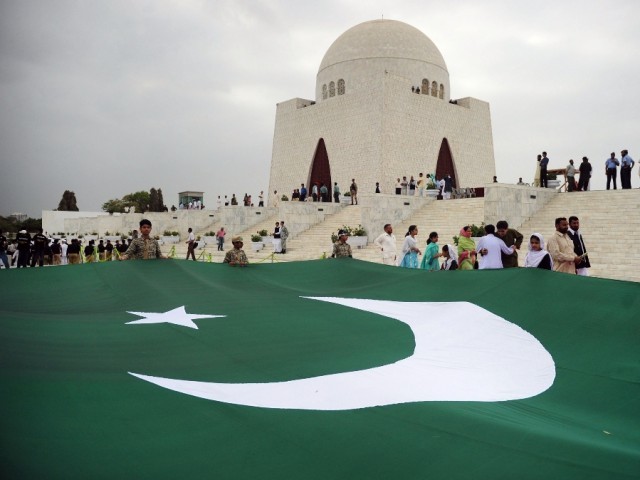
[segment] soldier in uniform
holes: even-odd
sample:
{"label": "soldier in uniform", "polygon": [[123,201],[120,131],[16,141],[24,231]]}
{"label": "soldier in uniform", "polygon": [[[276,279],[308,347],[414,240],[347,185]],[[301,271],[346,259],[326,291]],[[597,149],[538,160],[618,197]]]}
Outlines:
{"label": "soldier in uniform", "polygon": [[126,260],[130,258],[135,259],[154,259],[165,258],[162,254],[157,240],[150,236],[152,225],[150,221],[146,219],[144,219],[139,222],[140,228],[140,237],[134,238],[129,245],[129,246],[125,253],[120,256],[120,260]]}
{"label": "soldier in uniform", "polygon": [[338,233],[338,241],[334,243],[333,248],[332,258],[343,258],[347,257],[352,258],[352,253],[350,245],[347,243],[348,235],[346,231],[340,230]]}
{"label": "soldier in uniform", "polygon": [[281,224],[280,232],[281,246],[281,253],[284,254],[286,253],[287,243],[287,239],[289,235],[289,233],[284,221],[282,219]]}
{"label": "soldier in uniform", "polygon": [[243,267],[248,265],[248,261],[247,257],[245,253],[242,249],[243,245],[243,240],[241,236],[236,236],[232,238],[232,243],[234,248],[226,253],[223,263],[227,263],[232,266],[239,266]]}

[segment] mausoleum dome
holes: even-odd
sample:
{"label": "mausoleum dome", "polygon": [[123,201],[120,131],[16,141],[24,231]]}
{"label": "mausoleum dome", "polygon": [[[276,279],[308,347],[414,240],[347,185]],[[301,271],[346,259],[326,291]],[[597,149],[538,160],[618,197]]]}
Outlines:
{"label": "mausoleum dome", "polygon": [[[317,75],[316,96],[319,101],[337,95],[346,93],[356,88],[362,88],[372,80],[385,72],[408,79],[413,85],[422,87],[423,80],[428,80],[430,89],[434,83],[438,86],[436,97],[449,99],[449,75],[444,58],[434,43],[419,30],[403,22],[392,20],[372,20],[352,27],[335,40],[326,53],[322,61]],[[335,91],[332,96],[330,87],[333,81]],[[440,96],[440,85],[444,94]]]}

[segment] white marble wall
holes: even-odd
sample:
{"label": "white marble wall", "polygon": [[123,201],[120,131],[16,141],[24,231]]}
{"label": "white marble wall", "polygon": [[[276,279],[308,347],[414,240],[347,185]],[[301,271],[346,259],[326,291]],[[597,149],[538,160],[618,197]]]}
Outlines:
{"label": "white marble wall", "polygon": [[494,224],[500,220],[506,220],[511,228],[517,228],[530,218],[537,212],[547,203],[558,195],[558,190],[551,189],[496,183],[485,184],[484,212],[485,224]]}
{"label": "white marble wall", "polygon": [[274,189],[288,193],[303,182],[307,184],[318,139],[323,138],[328,152],[332,181],[337,181],[343,193],[347,190],[352,178],[356,179],[361,194],[374,192],[375,182],[380,182],[383,193],[393,193],[396,178],[435,171],[439,149],[443,138],[448,138],[456,168],[459,187],[479,187],[496,175],[489,104],[473,98],[460,99],[456,105],[434,97],[411,93],[411,81],[381,71],[366,87],[311,105],[309,100],[295,99],[280,103],[277,107],[270,177],[270,196]]}
{"label": "white marble wall", "polygon": [[367,232],[370,240],[375,239],[379,234],[383,232],[383,226],[388,223],[395,225],[401,223],[408,218],[415,212],[436,199],[433,198],[395,195],[371,194],[369,195],[362,195],[359,202],[361,206],[361,223]]}
{"label": "white marble wall", "polygon": [[293,237],[302,232],[323,221],[327,215],[336,213],[342,208],[340,204],[316,202],[280,202],[278,209],[278,218],[285,220],[289,234]]}

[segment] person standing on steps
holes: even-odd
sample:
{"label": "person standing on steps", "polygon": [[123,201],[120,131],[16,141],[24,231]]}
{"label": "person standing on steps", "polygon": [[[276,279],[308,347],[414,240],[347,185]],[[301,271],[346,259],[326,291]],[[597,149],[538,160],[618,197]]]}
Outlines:
{"label": "person standing on steps", "polygon": [[184,243],[187,243],[188,247],[186,258],[186,260],[188,260],[190,256],[191,256],[194,261],[196,261],[195,254],[195,236],[192,230],[192,228],[188,228],[188,240]]}
{"label": "person standing on steps", "polygon": [[617,172],[617,167],[621,164],[615,156],[615,152],[611,152],[611,156],[605,162],[605,171],[607,179],[606,188],[608,190],[610,190],[610,185],[612,179],[613,181],[613,189],[616,190],[617,188],[616,182]]}
{"label": "person standing on steps", "polygon": [[397,260],[396,249],[396,238],[393,234],[393,228],[391,224],[384,225],[384,232],[375,239],[373,243],[381,249],[383,265],[395,265]]}
{"label": "person standing on steps", "polygon": [[590,264],[583,238],[579,230],[580,224],[578,217],[574,216],[569,216],[569,228],[567,233],[573,242],[575,254],[581,258],[580,263],[576,264],[576,275],[589,276],[588,269],[590,268]]}
{"label": "person standing on steps", "polygon": [[286,253],[287,245],[287,239],[289,235],[289,233],[284,221],[285,220],[281,220],[280,225],[280,229],[281,249],[281,253],[284,254]]}
{"label": "person standing on steps", "polygon": [[547,156],[547,152],[542,151],[542,157],[540,161],[540,186],[543,188],[548,188],[548,181],[547,172],[549,160]]}
{"label": "person standing on steps", "polygon": [[350,186],[351,204],[352,205],[356,205],[358,204],[357,197],[358,188],[354,178],[353,180],[352,178],[352,182]]}
{"label": "person standing on steps", "polygon": [[633,168],[635,163],[633,159],[629,155],[626,149],[621,151],[621,157],[622,155],[621,164],[621,169],[620,173],[621,177],[621,183],[622,189],[631,189],[631,172]]}

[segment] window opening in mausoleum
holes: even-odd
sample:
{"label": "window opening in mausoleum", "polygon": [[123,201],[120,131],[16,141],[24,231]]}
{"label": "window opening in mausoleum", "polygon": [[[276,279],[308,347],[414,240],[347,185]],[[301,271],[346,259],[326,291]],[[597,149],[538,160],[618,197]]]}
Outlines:
{"label": "window opening in mausoleum", "polygon": [[322,99],[325,100],[328,98],[327,84],[323,84],[322,89]]}
{"label": "window opening in mausoleum", "polygon": [[339,79],[338,81],[338,85],[337,94],[340,95],[344,95],[345,93],[345,83],[344,79]]}
{"label": "window opening in mausoleum", "polygon": [[437,82],[433,81],[431,87],[431,94],[433,97],[437,97],[438,95],[438,86]]}
{"label": "window opening in mausoleum", "polygon": [[440,84],[439,94],[439,98],[442,99],[444,99],[444,85],[442,84]]}
{"label": "window opening in mausoleum", "polygon": [[329,85],[329,97],[334,97],[335,95],[335,82],[331,81]]}
{"label": "window opening in mausoleum", "polygon": [[429,83],[428,79],[423,79],[422,82],[422,94],[427,95],[428,95],[429,85]]}

